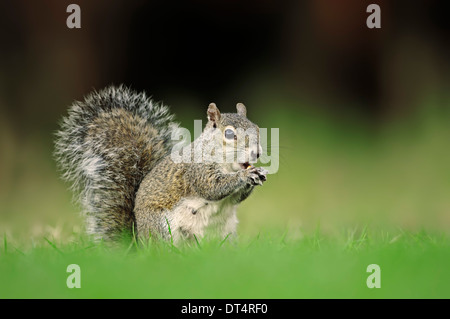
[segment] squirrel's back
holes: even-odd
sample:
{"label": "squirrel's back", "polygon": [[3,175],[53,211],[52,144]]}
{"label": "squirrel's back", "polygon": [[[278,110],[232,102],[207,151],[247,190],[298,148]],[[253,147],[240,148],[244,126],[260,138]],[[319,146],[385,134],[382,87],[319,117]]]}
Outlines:
{"label": "squirrel's back", "polygon": [[115,239],[127,232],[132,233],[135,222],[133,212],[136,192],[142,180],[160,159],[168,154],[171,144],[171,133],[178,125],[172,122],[173,118],[166,106],[154,102],[143,93],[137,93],[123,86],[117,87],[112,86],[98,92],[94,91],[81,102],[74,102],[69,109],[68,116],[64,118],[57,134],[55,155],[64,179],[72,183],[72,187],[79,196],[79,200],[88,220],[87,231],[98,238]]}

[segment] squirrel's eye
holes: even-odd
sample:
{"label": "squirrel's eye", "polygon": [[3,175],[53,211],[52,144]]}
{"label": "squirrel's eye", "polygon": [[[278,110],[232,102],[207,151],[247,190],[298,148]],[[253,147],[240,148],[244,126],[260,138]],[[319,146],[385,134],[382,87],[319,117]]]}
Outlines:
{"label": "squirrel's eye", "polygon": [[230,129],[226,129],[224,133],[225,138],[228,139],[234,139],[235,135],[234,131]]}

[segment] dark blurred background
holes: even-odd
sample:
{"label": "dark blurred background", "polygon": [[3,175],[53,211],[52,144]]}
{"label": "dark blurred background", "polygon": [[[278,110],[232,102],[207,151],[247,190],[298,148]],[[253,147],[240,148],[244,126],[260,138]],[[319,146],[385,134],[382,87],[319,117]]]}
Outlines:
{"label": "dark blurred background", "polygon": [[[206,105],[215,101],[222,111],[234,111],[235,102],[245,102],[249,111],[249,117],[263,127],[280,127],[280,176],[272,178],[280,193],[267,187],[270,203],[304,201],[286,206],[286,218],[279,224],[314,224],[320,214],[336,216],[334,220],[341,220],[341,211],[354,210],[354,216],[366,215],[365,204],[351,206],[350,202],[339,203],[326,197],[336,189],[348,190],[347,199],[364,196],[351,193],[353,189],[361,189],[348,176],[375,170],[368,163],[376,162],[379,171],[396,171],[412,153],[428,157],[422,150],[433,144],[440,160],[447,159],[449,106],[449,36],[450,22],[444,1],[431,0],[405,1],[318,0],[312,1],[235,0],[149,1],[94,0],[60,1],[52,0],[0,2],[0,201],[0,224],[7,230],[26,219],[34,220],[30,227],[38,233],[47,227],[55,234],[62,231],[55,220],[69,220],[69,225],[76,225],[79,221],[70,219],[74,210],[65,186],[58,181],[52,156],[54,130],[72,100],[79,100],[90,91],[111,84],[123,83],[139,91],[144,90],[155,99],[169,105],[184,126],[191,127],[193,119],[205,119]],[[422,191],[420,187],[416,193],[408,193],[400,204],[396,200],[386,202],[387,207],[407,205],[406,215],[385,213],[402,227],[423,225],[429,213],[422,207],[416,214],[407,212],[419,207],[412,199]],[[436,204],[432,225],[449,225],[448,181],[428,181],[441,195],[424,200]],[[375,140],[383,144],[398,140],[390,149],[402,155],[386,155],[389,163],[380,164],[377,154],[383,153],[374,146],[368,152],[360,151]],[[366,8],[371,2],[381,6],[382,29],[368,29]],[[81,6],[81,29],[68,29],[66,8],[71,2]],[[252,229],[253,218],[264,224],[252,211],[252,202],[244,207],[243,228]],[[301,165],[299,175],[305,184],[297,184],[290,173],[283,174],[283,168],[296,169]],[[392,188],[380,185],[364,191],[391,194]],[[422,130],[436,132],[431,139],[422,138]],[[403,175],[408,176],[417,172],[417,162]],[[330,161],[314,167],[311,163],[328,157]],[[335,174],[329,172],[340,160],[344,161]],[[409,153],[400,152],[398,146],[410,145]],[[420,178],[416,182],[429,189]],[[316,203],[329,203],[319,209]],[[448,177],[448,169],[439,175]],[[323,180],[328,186],[324,187],[317,181]],[[397,130],[404,139],[396,138]],[[339,212],[332,211],[341,204]],[[415,123],[402,129],[408,122]]]}

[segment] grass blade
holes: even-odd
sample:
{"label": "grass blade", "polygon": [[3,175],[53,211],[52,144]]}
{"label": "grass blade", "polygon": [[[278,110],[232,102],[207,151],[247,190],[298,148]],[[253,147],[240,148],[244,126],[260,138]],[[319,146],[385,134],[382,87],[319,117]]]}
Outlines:
{"label": "grass blade", "polygon": [[231,234],[232,233],[228,233],[226,237],[219,243],[219,247],[222,247],[223,243],[224,244]]}
{"label": "grass blade", "polygon": [[172,247],[173,245],[173,238],[170,225],[168,220],[169,219],[165,218],[168,228],[168,229],[170,236],[170,240]]}
{"label": "grass blade", "polygon": [[197,237],[194,233],[193,235],[197,244],[197,246],[200,250],[201,248],[201,247]]}
{"label": "grass blade", "polygon": [[48,244],[52,247],[59,253],[62,255],[64,255],[64,253],[54,244],[48,239],[45,237],[44,236],[44,240],[46,240]]}
{"label": "grass blade", "polygon": [[7,242],[7,240],[6,233],[4,233],[4,252],[6,256],[7,252],[7,247],[8,249],[7,245],[8,247]]}

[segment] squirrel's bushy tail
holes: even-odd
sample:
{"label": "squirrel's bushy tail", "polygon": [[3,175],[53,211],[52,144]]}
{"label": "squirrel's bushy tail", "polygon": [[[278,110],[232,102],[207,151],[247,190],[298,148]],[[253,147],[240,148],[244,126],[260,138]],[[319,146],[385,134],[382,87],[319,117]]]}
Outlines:
{"label": "squirrel's bushy tail", "polygon": [[59,166],[63,172],[63,178],[71,183],[74,190],[78,195],[83,211],[87,216],[87,231],[97,238],[116,239],[124,233],[133,232],[135,194],[142,180],[157,162],[170,151],[172,131],[178,126],[173,122],[173,117],[166,106],[154,102],[143,93],[137,93],[125,87],[109,87],[98,92],[93,92],[87,96],[83,102],[74,102],[69,109],[68,116],[63,119],[61,129],[57,132],[55,156]]}

